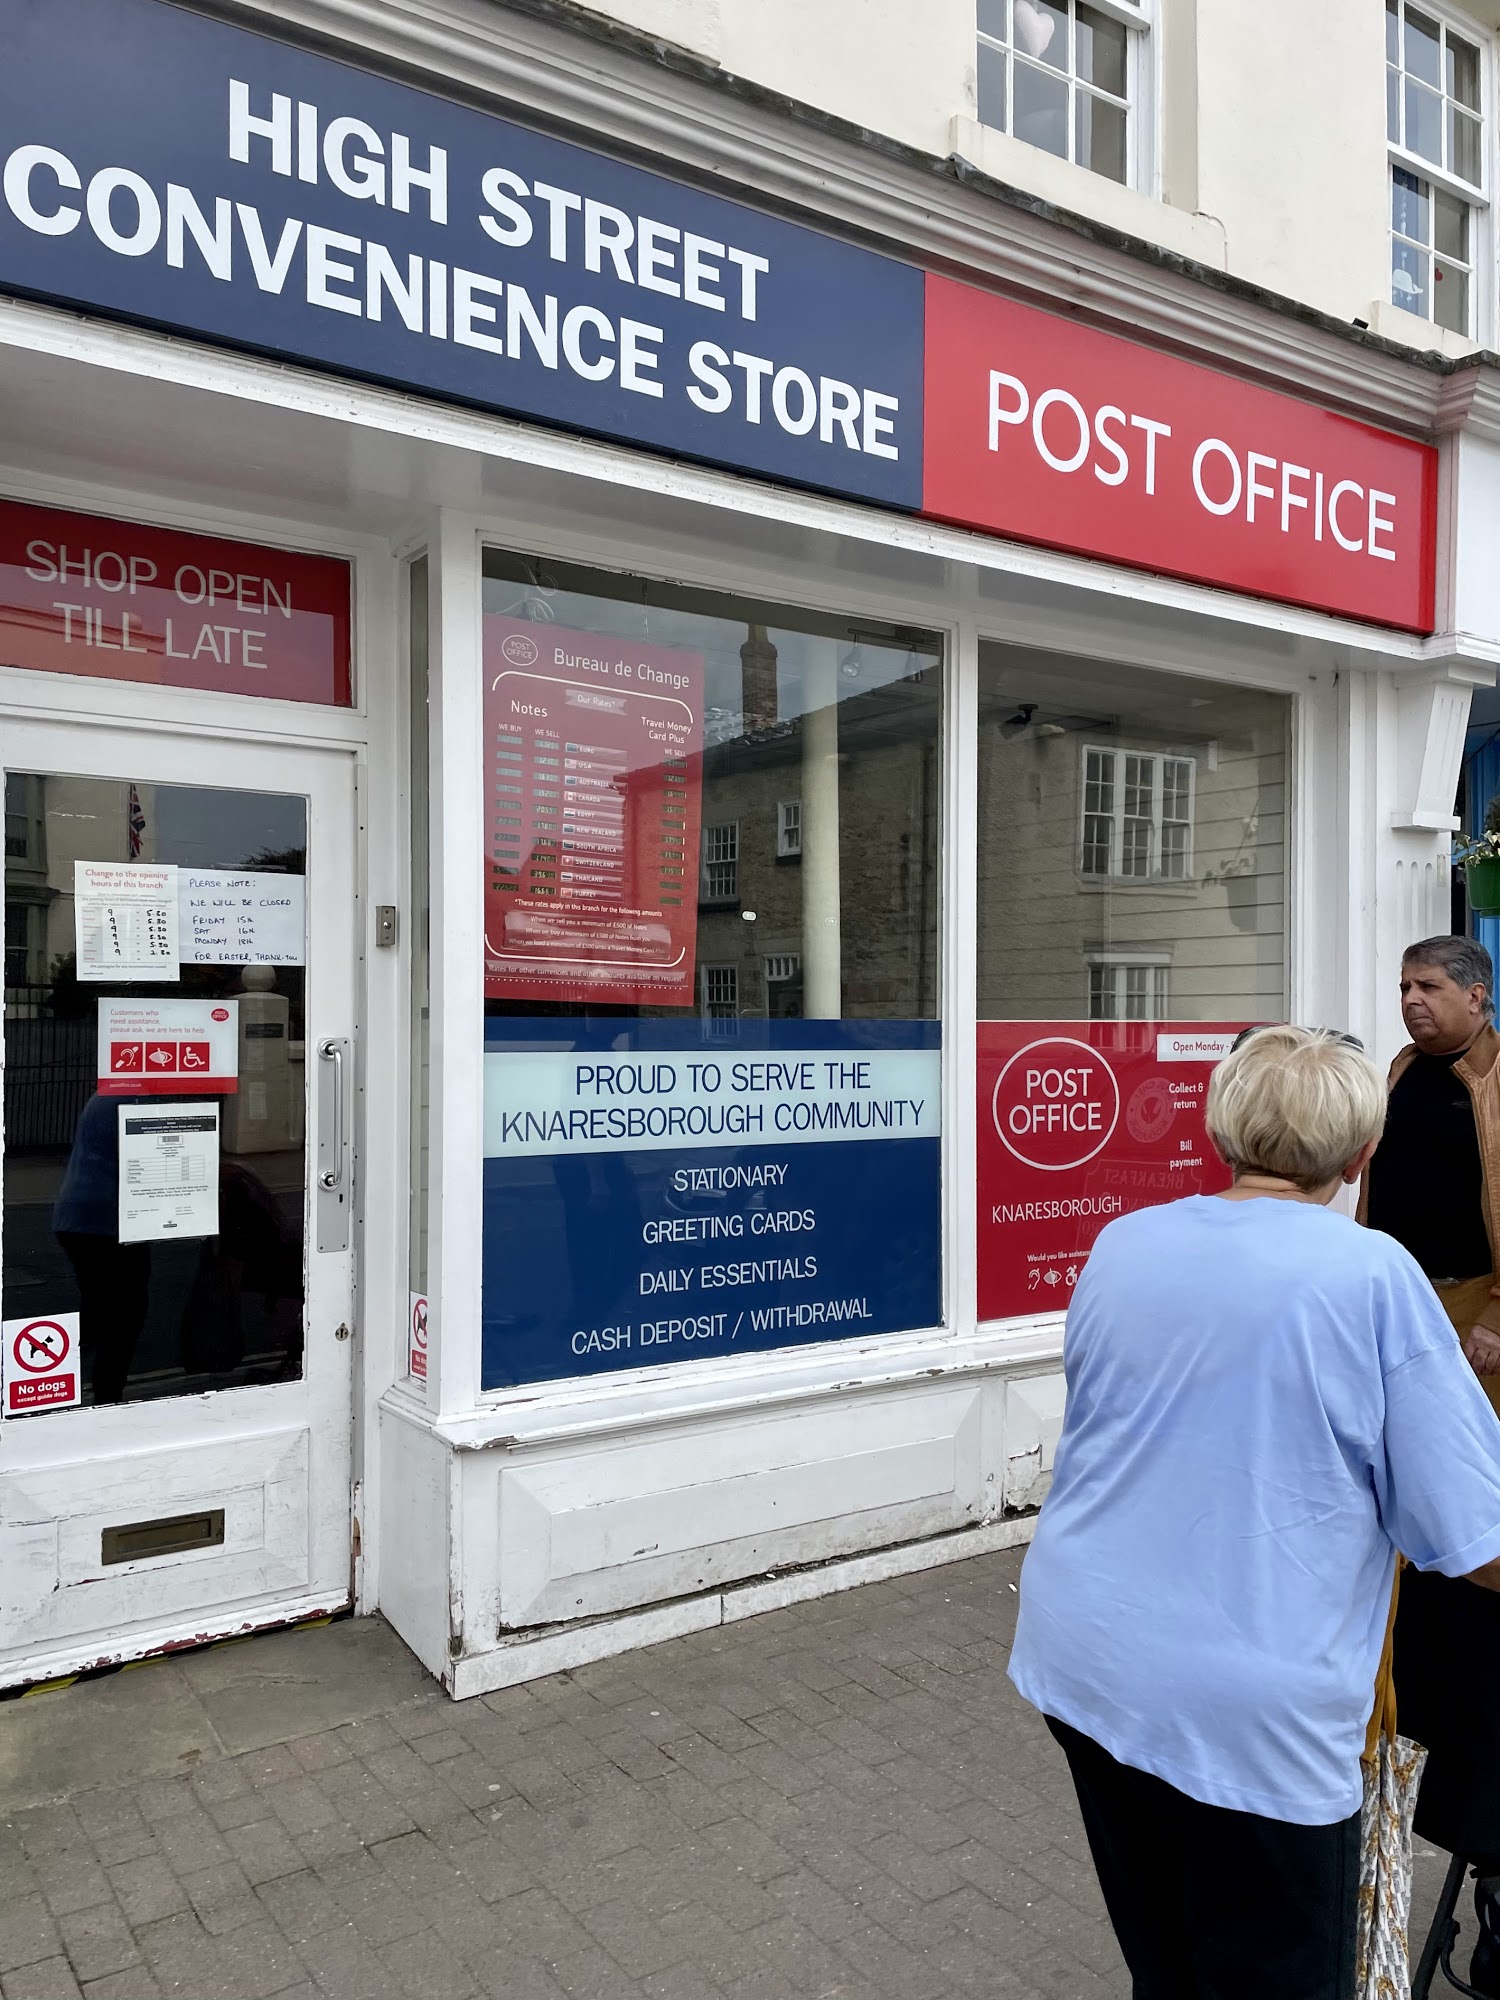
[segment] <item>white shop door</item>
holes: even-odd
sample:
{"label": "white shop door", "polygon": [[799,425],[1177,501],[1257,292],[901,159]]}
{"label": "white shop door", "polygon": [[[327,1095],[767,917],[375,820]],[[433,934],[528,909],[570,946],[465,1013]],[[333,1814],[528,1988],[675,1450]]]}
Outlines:
{"label": "white shop door", "polygon": [[351,1569],[352,1160],[355,888],[353,760],[340,752],[246,745],[226,737],[0,720],[6,807],[3,1215],[4,1416],[0,1418],[0,1685],[12,1685],[334,1608],[349,1601]]}

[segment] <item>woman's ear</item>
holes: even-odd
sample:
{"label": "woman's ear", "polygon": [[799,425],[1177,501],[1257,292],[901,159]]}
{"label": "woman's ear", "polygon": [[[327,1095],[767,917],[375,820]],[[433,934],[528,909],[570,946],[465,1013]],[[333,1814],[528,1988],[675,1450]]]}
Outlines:
{"label": "woman's ear", "polygon": [[1359,1181],[1372,1160],[1380,1142],[1378,1137],[1366,1144],[1355,1158],[1344,1170],[1341,1178],[1345,1185],[1352,1185]]}

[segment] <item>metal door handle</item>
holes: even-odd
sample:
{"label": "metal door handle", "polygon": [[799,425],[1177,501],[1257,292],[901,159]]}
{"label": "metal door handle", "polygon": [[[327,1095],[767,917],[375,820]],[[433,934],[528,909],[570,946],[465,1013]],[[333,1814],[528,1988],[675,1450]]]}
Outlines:
{"label": "metal door handle", "polygon": [[350,1216],[349,1131],[349,1095],[345,1087],[349,1042],[341,1037],[318,1041],[318,1108],[315,1176],[317,1191],[317,1247],[321,1253],[348,1249]]}
{"label": "metal door handle", "polygon": [[[329,1192],[338,1189],[342,1183],[344,1163],[343,1046],[336,1040],[324,1040],[318,1050],[320,1062],[332,1064],[333,1088],[333,1102],[330,1116],[319,1117],[320,1186]],[[332,1155],[332,1165],[322,1164]]]}

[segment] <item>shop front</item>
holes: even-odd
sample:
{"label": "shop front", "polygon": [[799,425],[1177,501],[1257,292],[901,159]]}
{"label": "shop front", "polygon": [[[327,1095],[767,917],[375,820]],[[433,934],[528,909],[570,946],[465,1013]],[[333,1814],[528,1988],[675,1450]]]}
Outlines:
{"label": "shop front", "polygon": [[[1051,1467],[1066,1298],[1110,1216],[1220,1182],[1201,1116],[1208,1075],[1242,1024],[1287,1016],[1351,1027],[1385,1052],[1401,943],[1447,925],[1447,836],[1471,687],[1492,682],[1500,620],[1481,530],[1497,494],[1486,368],[1456,378],[1307,323],[1239,298],[1240,362],[1222,367],[1207,287],[1159,273],[1166,334],[1072,297],[1057,232],[1008,212],[1038,274],[1026,287],[936,250],[893,168],[889,239],[681,163],[621,164],[553,119],[520,122],[429,66],[405,79],[158,0],[0,0],[11,59],[1,80],[0,335],[17,418],[0,481],[0,752],[6,788],[0,1684],[12,1685],[342,1607],[381,1612],[461,1696],[861,1580],[1023,1540]],[[1243,357],[1277,340],[1279,385]]]}

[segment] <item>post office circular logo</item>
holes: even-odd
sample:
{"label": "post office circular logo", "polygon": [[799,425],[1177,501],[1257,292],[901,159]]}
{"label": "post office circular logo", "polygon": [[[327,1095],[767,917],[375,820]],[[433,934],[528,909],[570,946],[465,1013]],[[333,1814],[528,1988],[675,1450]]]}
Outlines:
{"label": "post office circular logo", "polygon": [[28,1323],[16,1333],[13,1344],[13,1353],[16,1364],[28,1373],[50,1373],[60,1368],[67,1358],[71,1347],[70,1336],[66,1328],[56,1321],[40,1319]]}
{"label": "post office circular logo", "polygon": [[1137,1086],[1126,1106],[1126,1124],[1131,1137],[1142,1145],[1152,1145],[1164,1138],[1171,1129],[1174,1113],[1174,1104],[1169,1084],[1163,1076],[1154,1075]]}
{"label": "post office circular logo", "polygon": [[1002,1068],[992,1094],[992,1115],[997,1135],[1016,1159],[1039,1171],[1063,1171],[1081,1166],[1096,1156],[1112,1137],[1120,1115],[1120,1092],[1114,1072],[1101,1053],[1084,1042],[1065,1037],[1045,1037],[1017,1051]]}
{"label": "post office circular logo", "polygon": [[501,649],[503,656],[511,666],[524,667],[534,664],[541,656],[537,645],[528,635],[512,633],[504,640]]}

